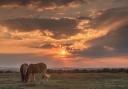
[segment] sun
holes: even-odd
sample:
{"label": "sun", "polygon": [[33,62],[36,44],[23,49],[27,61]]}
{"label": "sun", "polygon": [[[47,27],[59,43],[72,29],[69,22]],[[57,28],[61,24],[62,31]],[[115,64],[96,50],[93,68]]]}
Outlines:
{"label": "sun", "polygon": [[66,50],[61,50],[60,54],[62,55],[66,55],[67,54]]}
{"label": "sun", "polygon": [[59,53],[59,54],[61,57],[65,57],[69,55],[69,52],[66,50],[65,49],[61,49]]}

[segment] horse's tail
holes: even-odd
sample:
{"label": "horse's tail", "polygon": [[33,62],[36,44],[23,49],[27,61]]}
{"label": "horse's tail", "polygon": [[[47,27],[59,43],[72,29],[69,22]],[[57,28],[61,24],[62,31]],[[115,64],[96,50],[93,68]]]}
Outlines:
{"label": "horse's tail", "polygon": [[30,74],[29,69],[28,67],[25,77],[25,82],[28,82]]}
{"label": "horse's tail", "polygon": [[20,69],[21,81],[24,82],[24,78],[23,69],[23,65],[21,65]]}
{"label": "horse's tail", "polygon": [[28,64],[22,64],[20,68],[21,80],[23,82],[27,81],[26,80],[26,73],[28,68]]}
{"label": "horse's tail", "polygon": [[30,77],[30,74],[33,74],[33,66],[34,65],[30,64],[27,69],[27,70],[25,78],[25,82],[28,82]]}

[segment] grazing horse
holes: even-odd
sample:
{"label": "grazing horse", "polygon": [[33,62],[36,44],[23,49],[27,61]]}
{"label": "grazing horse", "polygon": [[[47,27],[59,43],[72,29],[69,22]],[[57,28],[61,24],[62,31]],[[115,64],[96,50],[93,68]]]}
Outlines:
{"label": "grazing horse", "polygon": [[23,82],[27,82],[26,77],[27,70],[28,68],[28,64],[22,64],[20,68],[21,80]]}
{"label": "grazing horse", "polygon": [[[44,80],[48,80],[49,76],[50,77],[47,73],[47,68],[46,64],[42,63],[38,63],[36,64],[30,64],[28,67],[26,75],[27,81],[31,81],[29,80],[34,81],[35,79],[35,74],[37,73],[41,73],[42,77]],[[31,78],[32,78],[32,79],[31,80]]]}

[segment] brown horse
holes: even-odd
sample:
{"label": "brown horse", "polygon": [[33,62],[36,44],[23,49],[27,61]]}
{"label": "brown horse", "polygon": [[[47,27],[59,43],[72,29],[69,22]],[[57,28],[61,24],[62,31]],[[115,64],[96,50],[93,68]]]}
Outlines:
{"label": "brown horse", "polygon": [[47,73],[47,68],[46,64],[42,63],[38,63],[36,64],[30,64],[28,67],[26,75],[27,81],[31,81],[29,80],[34,81],[35,79],[35,74],[37,73],[41,73],[42,77],[44,80],[48,80],[48,77],[50,77]]}
{"label": "brown horse", "polygon": [[28,68],[28,64],[22,64],[20,68],[21,80],[23,82],[27,82],[26,77],[27,70]]}

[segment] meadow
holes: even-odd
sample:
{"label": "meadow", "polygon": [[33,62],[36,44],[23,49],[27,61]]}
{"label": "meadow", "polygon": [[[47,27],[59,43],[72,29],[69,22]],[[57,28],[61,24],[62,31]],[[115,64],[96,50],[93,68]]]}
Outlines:
{"label": "meadow", "polygon": [[18,73],[0,73],[0,89],[128,89],[128,74],[126,73],[51,73],[51,77],[48,82],[43,83],[42,81],[40,84],[40,77],[34,82],[29,83],[27,84],[21,83],[20,78],[20,74]]}

